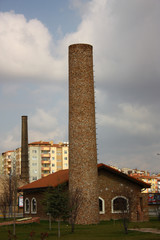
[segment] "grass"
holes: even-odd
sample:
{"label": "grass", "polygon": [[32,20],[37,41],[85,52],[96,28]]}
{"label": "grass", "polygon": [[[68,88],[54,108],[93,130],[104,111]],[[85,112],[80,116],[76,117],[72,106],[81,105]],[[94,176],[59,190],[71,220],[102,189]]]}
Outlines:
{"label": "grass", "polygon": [[[160,239],[160,235],[156,234],[149,233],[145,233],[133,231],[129,231],[128,235],[124,235],[123,227],[121,221],[104,221],[97,225],[91,225],[87,226],[77,225],[74,233],[72,235],[70,226],[64,223],[61,223],[61,238],[59,239],[66,240],[120,240],[151,240]],[[35,233],[33,240],[37,240],[41,239],[41,233],[48,232],[49,236],[48,236],[47,240],[58,239],[57,234],[57,223],[52,223],[52,228],[53,229],[49,230],[49,225],[47,221],[41,221],[40,224],[35,223],[20,225],[16,225],[16,232],[17,240],[30,240],[29,236],[30,232],[34,231]],[[130,223],[128,228],[160,228],[160,222],[152,218],[149,222],[139,223]],[[13,231],[13,226],[12,225],[8,226],[4,226],[0,227],[0,239],[8,240],[8,230]]]}

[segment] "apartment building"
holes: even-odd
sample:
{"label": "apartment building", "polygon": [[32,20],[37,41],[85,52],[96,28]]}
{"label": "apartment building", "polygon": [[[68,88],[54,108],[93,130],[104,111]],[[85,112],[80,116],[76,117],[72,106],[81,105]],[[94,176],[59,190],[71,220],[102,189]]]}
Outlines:
{"label": "apartment building", "polygon": [[151,184],[151,188],[146,189],[142,192],[147,193],[158,193],[158,181],[157,176],[143,176],[138,179],[142,180],[147,183]]}
{"label": "apartment building", "polygon": [[147,171],[135,169],[124,168],[120,170],[122,171],[122,172],[127,174],[138,179],[143,181],[151,185],[151,187],[146,189],[143,189],[143,193],[160,193],[160,175],[149,175],[151,174]]}
{"label": "apartment building", "polygon": [[158,174],[157,177],[158,190],[158,193],[160,193],[160,174]]}
{"label": "apartment building", "polygon": [[47,142],[39,141],[41,142],[35,142],[31,143],[28,145],[29,153],[29,160],[30,178],[30,182],[46,176],[59,170],[66,169],[68,169],[69,165],[68,152],[68,143],[64,143],[54,144],[53,141]]}
{"label": "apartment building", "polygon": [[[143,189],[143,193],[158,193],[160,189],[160,183],[157,175],[151,175],[147,176],[149,175],[137,174],[133,174],[130,176],[132,176],[147,183],[151,185],[151,187],[146,189]],[[158,187],[159,185],[159,189]]]}
{"label": "apartment building", "polygon": [[15,152],[14,150],[12,151],[7,151],[1,154],[1,174],[4,175],[2,174],[6,175],[10,175],[11,172],[12,174],[14,170],[15,158]]}
{"label": "apartment building", "polygon": [[122,172],[131,176],[135,176],[135,175],[140,177],[141,176],[148,176],[151,174],[147,171],[135,169],[126,168],[122,168],[121,170]]}
{"label": "apartment building", "polygon": [[[61,142],[57,144],[54,144],[53,141],[48,142],[40,141],[38,142],[33,142],[28,144],[29,171],[30,181],[30,182],[34,181],[46,176],[59,170],[65,169],[69,169],[69,164],[68,143],[63,143]],[[2,174],[6,175],[10,175],[11,170],[13,174],[13,167],[15,170],[17,175],[21,175],[21,148],[17,148],[16,150],[12,151],[8,151],[4,153],[3,152],[1,156],[2,168]]]}

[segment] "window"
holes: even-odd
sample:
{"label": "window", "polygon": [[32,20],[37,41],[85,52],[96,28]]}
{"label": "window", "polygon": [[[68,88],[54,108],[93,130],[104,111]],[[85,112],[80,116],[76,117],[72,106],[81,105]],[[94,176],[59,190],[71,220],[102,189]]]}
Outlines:
{"label": "window", "polygon": [[30,203],[28,198],[26,198],[25,201],[25,213],[29,213],[30,211]]}
{"label": "window", "polygon": [[37,160],[37,156],[32,156],[32,160]]}
{"label": "window", "polygon": [[55,164],[52,164],[52,167],[55,167]]}
{"label": "window", "polygon": [[37,180],[37,176],[33,176],[32,179],[33,180]]}
{"label": "window", "polygon": [[105,212],[105,203],[104,198],[103,200],[100,196],[99,199],[99,212],[100,214],[104,214]]}
{"label": "window", "polygon": [[56,151],[52,150],[52,154],[56,153],[54,152]]}
{"label": "window", "polygon": [[65,149],[64,154],[67,154],[67,151]]}
{"label": "window", "polygon": [[32,153],[37,153],[37,150],[32,150]]}
{"label": "window", "polygon": [[50,158],[48,157],[44,157],[43,156],[42,161],[50,161]]}
{"label": "window", "polygon": [[64,157],[64,160],[67,160],[67,157]]}
{"label": "window", "polygon": [[37,212],[37,202],[35,198],[32,198],[31,203],[31,213],[36,214]]}
{"label": "window", "polygon": [[32,163],[32,166],[37,166],[37,163]]}
{"label": "window", "polygon": [[63,165],[66,167],[68,167],[68,164],[66,163]]}
{"label": "window", "polygon": [[52,160],[55,160],[55,157],[52,157]]}
{"label": "window", "polygon": [[51,152],[48,150],[41,150],[41,153],[44,154],[49,154]]}
{"label": "window", "polygon": [[128,203],[128,199],[126,197],[122,196],[118,196],[112,199],[112,213],[120,213],[127,212],[128,208],[129,208]]}

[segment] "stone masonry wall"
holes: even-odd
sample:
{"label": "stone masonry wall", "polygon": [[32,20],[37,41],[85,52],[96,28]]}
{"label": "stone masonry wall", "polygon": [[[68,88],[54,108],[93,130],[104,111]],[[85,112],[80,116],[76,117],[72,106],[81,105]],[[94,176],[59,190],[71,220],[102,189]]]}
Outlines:
{"label": "stone masonry wall", "polygon": [[[48,217],[45,211],[45,209],[42,203],[43,197],[44,197],[44,193],[41,189],[41,191],[30,191],[24,192],[23,197],[24,195],[24,202],[26,198],[28,198],[30,203],[30,209],[29,213],[25,213],[25,206],[23,209],[24,217],[37,217],[37,216],[41,218],[42,219],[48,219]],[[31,213],[31,202],[32,198],[35,198],[37,202],[37,213],[35,214]]]}
{"label": "stone masonry wall", "polygon": [[100,214],[100,220],[104,220],[117,219],[122,218],[122,214],[114,213],[112,213],[112,199],[117,196],[123,196],[130,200],[129,201],[129,217],[131,221],[148,221],[148,207],[146,195],[141,193],[141,188],[136,184],[134,184],[118,176],[108,172],[107,175],[105,171],[101,170],[102,171],[99,171],[98,183],[99,187],[99,197],[101,197],[105,202],[105,212],[104,214]]}
{"label": "stone masonry wall", "polygon": [[92,46],[85,44],[74,44],[69,47],[69,142],[70,146],[69,151],[69,189],[71,194],[77,189],[81,190],[82,199],[82,203],[78,214],[77,223],[82,224],[94,224],[99,222],[98,192],[97,177],[97,156],[96,139],[95,116],[94,86],[93,73],[93,63]]}

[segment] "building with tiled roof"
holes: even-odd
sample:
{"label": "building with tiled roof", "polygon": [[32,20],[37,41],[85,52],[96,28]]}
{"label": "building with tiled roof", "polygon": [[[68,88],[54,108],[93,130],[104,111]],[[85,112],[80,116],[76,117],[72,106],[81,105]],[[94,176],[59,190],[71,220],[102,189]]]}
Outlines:
{"label": "building with tiled roof", "polygon": [[[29,182],[31,182],[39,179],[57,171],[64,169],[68,169],[69,165],[68,148],[68,143],[63,143],[61,142],[57,144],[53,143],[53,141],[48,142],[46,141],[37,141],[28,144],[28,148],[29,168]],[[10,174],[12,168],[12,174],[13,172],[13,163],[15,163],[16,174],[21,176],[21,148],[17,148],[16,150],[12,151],[8,151],[4,153],[2,153],[0,160],[0,166],[1,174],[8,175]]]}
{"label": "building with tiled roof", "polygon": [[[117,219],[121,218],[121,210],[118,206],[117,203],[121,201],[125,202],[127,211],[129,209],[129,216],[131,221],[141,221],[148,220],[148,196],[141,193],[141,189],[148,188],[150,187],[150,185],[142,181],[135,178],[129,176],[111,167],[104,164],[98,164],[98,184],[99,192],[100,220],[104,220]],[[19,188],[19,191],[23,191],[24,201],[24,216],[38,216],[42,218],[47,218],[46,214],[41,203],[43,197],[44,191],[46,191],[48,187],[55,187],[60,184],[65,183],[68,185],[69,177],[69,170],[67,169],[56,172],[38,180],[31,183],[23,186]]]}
{"label": "building with tiled roof", "polygon": [[140,176],[135,174],[134,176],[133,174],[133,177],[143,181],[151,185],[151,187],[144,190],[143,192],[146,193],[158,193],[159,191],[158,185],[159,179],[157,175],[152,175],[148,176],[142,175]]}

